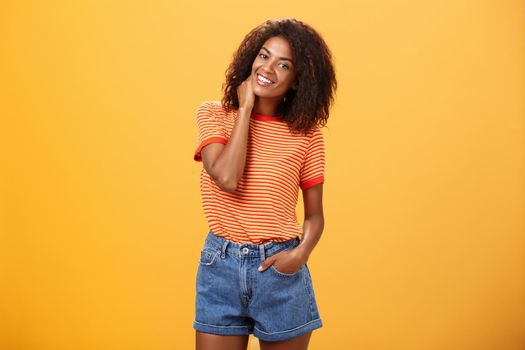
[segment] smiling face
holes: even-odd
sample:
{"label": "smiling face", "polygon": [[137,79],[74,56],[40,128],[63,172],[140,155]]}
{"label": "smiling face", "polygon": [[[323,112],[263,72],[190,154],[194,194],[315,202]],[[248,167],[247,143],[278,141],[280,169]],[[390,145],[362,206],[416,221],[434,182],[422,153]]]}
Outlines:
{"label": "smiling face", "polygon": [[254,94],[260,98],[268,98],[280,101],[291,87],[294,87],[295,73],[295,68],[293,60],[292,50],[287,40],[280,36],[274,36],[265,41],[258,53],[253,63],[252,68],[253,79],[252,80]]}

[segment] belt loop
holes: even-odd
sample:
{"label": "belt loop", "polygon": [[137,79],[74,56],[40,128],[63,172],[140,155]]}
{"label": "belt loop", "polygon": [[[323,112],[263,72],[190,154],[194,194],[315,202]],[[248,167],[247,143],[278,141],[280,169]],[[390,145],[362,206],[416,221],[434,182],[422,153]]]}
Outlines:
{"label": "belt loop", "polygon": [[225,253],[228,243],[229,245],[229,240],[225,240],[225,242],[223,244],[221,252],[221,258],[225,258]]}
{"label": "belt loop", "polygon": [[265,257],[265,245],[263,244],[262,243],[259,247],[260,252],[260,256],[263,262],[266,258]]}

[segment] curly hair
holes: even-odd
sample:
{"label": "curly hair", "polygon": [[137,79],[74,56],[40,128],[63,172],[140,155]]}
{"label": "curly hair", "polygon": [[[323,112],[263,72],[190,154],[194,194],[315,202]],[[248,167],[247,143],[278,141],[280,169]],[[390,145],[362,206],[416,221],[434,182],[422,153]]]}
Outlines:
{"label": "curly hair", "polygon": [[232,61],[226,71],[226,80],[222,87],[224,93],[221,103],[226,110],[239,109],[239,103],[237,93],[237,88],[251,73],[252,65],[259,51],[266,40],[275,36],[284,37],[290,45],[296,65],[296,89],[289,89],[278,108],[279,113],[292,131],[301,131],[305,132],[316,125],[325,126],[328,119],[330,107],[333,103],[334,95],[337,85],[331,52],[320,34],[307,24],[299,20],[291,18],[267,20],[253,29],[247,34],[234,54]]}

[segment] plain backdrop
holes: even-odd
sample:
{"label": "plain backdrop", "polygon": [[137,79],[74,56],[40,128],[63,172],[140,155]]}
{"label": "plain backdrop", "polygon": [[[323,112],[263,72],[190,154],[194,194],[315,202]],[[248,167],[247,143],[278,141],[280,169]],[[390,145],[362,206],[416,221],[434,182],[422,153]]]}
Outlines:
{"label": "plain backdrop", "polygon": [[[520,350],[525,348],[525,59],[524,10],[522,1],[455,0],[433,1],[180,1],[13,1],[0,2],[0,156],[0,348],[4,350],[140,350],[193,349],[193,315],[196,271],[200,250],[208,229],[201,206],[198,175],[203,165],[192,160],[198,137],[194,111],[203,100],[220,100],[225,69],[245,34],[268,18],[294,17],[310,24],[322,34],[333,53],[339,87],[327,127],[322,129],[326,140],[326,169],[324,189],[325,230],[309,261],[323,327],[312,334],[310,349],[403,350]],[[302,221],[303,211],[301,197],[296,210]],[[251,338],[250,349],[258,349],[256,339]]]}

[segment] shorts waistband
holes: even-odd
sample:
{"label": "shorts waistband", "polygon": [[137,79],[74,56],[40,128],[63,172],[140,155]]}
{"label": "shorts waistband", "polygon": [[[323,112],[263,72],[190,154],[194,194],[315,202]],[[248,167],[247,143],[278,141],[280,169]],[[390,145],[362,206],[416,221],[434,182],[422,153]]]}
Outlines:
{"label": "shorts waistband", "polygon": [[221,257],[224,258],[227,252],[232,255],[249,257],[251,256],[255,257],[260,256],[262,260],[265,260],[267,256],[273,255],[283,250],[296,247],[300,243],[300,239],[298,237],[282,242],[268,242],[260,245],[251,243],[241,243],[232,241],[217,235],[210,229],[205,240],[205,246],[211,246],[216,249],[221,251]]}

